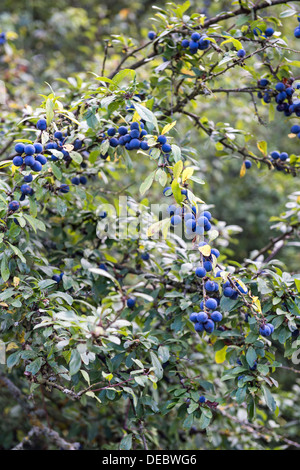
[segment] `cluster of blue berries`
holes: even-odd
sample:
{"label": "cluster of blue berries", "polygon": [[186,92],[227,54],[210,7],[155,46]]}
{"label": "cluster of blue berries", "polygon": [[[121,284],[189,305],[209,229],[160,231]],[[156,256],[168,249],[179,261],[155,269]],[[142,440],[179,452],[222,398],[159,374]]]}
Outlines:
{"label": "cluster of blue berries", "polygon": [[[239,294],[247,294],[248,291],[242,287],[239,283],[235,281],[233,284],[229,281],[227,281],[222,285],[223,291],[223,295],[228,298],[235,300],[238,298]],[[219,272],[218,274],[217,272],[217,277],[220,276]]]}
{"label": "cluster of blue berries", "polygon": [[275,328],[274,327],[271,323],[267,323],[260,326],[259,332],[263,337],[267,337],[271,335],[274,331]]}
{"label": "cluster of blue berries", "polygon": [[[277,104],[276,111],[282,112],[288,117],[294,113],[298,116],[300,116],[300,100],[293,101],[292,97],[295,91],[295,89],[292,85],[294,81],[293,79],[285,80],[285,83],[279,82],[275,85],[275,89],[267,88],[270,84],[269,80],[264,78],[258,81],[258,87],[266,89],[262,92],[263,91],[259,91],[257,95],[261,100],[262,98],[265,103],[270,103],[273,97],[274,97]],[[299,85],[296,86],[299,88]]]}
{"label": "cluster of blue berries", "polygon": [[[196,206],[192,206],[190,211],[183,207],[177,206],[174,204],[168,205],[167,211],[170,217],[171,217],[170,222],[172,226],[176,226],[180,224],[184,221],[185,231],[187,236],[198,235],[202,236],[203,235],[210,230],[212,226],[210,221],[212,216],[209,211],[197,212]],[[171,187],[164,188],[164,195],[168,196],[172,195]],[[184,197],[185,195],[186,201],[188,200],[187,194],[188,194],[186,189],[182,189],[181,192]],[[207,244],[203,241],[204,245]]]}
{"label": "cluster of blue berries", "polygon": [[80,176],[76,176],[71,179],[71,182],[72,184],[77,186],[81,184],[84,185],[86,185],[88,180],[87,180],[86,176],[82,175]]}
{"label": "cluster of blue berries", "polygon": [[52,280],[54,280],[57,284],[60,283],[63,277],[64,273],[59,273],[61,274],[56,274],[52,276]]}
{"label": "cluster of blue berries", "polygon": [[189,53],[193,55],[197,53],[199,49],[200,50],[205,50],[209,48],[210,46],[210,41],[206,35],[202,35],[198,32],[194,32],[189,39],[186,38],[182,40],[181,44],[182,48],[187,49],[189,49]]}
{"label": "cluster of blue berries", "polygon": [[[205,307],[206,311],[200,311],[199,313],[195,312],[191,313],[190,319],[194,324],[195,331],[199,332],[199,333],[204,331],[211,335],[215,328],[215,324],[221,322],[223,318],[222,314],[217,310],[218,303],[216,299],[212,298],[207,298],[205,301]],[[200,309],[204,307],[204,302],[202,301],[200,305]]]}
{"label": "cluster of blue berries", "polygon": [[21,167],[22,165],[29,166],[31,170],[35,172],[39,172],[42,170],[42,166],[47,163],[47,158],[40,153],[43,151],[43,146],[39,143],[29,144],[17,143],[15,146],[15,150],[18,155],[13,158],[13,164],[17,167]]}
{"label": "cluster of blue berries", "polygon": [[[277,151],[273,151],[270,155],[272,160],[279,160],[284,162],[288,160],[289,156],[286,152],[281,152],[281,153]],[[299,133],[300,131],[300,125],[299,127]]]}
{"label": "cluster of blue berries", "polygon": [[144,128],[143,122],[133,122],[130,126],[130,131],[126,126],[121,126],[117,129],[112,127],[107,130],[107,136],[103,133],[102,138],[104,139],[108,136],[111,147],[117,148],[119,145],[124,146],[128,150],[136,150],[140,149],[144,150],[148,150],[149,146],[146,140],[143,140],[147,133],[147,132]]}

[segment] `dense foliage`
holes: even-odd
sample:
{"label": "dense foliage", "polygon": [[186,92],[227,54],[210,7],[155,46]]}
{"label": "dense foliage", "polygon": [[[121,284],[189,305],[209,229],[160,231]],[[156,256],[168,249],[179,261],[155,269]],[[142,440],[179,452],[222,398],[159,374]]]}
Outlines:
{"label": "dense foliage", "polygon": [[[4,0],[0,41],[1,114],[0,253],[1,272],[0,321],[2,366],[0,370],[2,419],[0,426],[0,448],[169,449],[300,449],[299,422],[300,299],[299,251],[300,201],[299,181],[300,89],[299,65],[300,15],[299,1],[242,1],[206,2],[201,9],[189,2],[154,7],[154,17],[136,25],[136,18],[150,15],[148,2],[133,4],[130,11],[120,1],[115,10],[104,12],[91,0],[86,9],[73,7],[66,1],[54,2],[48,13],[36,1],[31,14]],[[128,27],[137,39],[128,37]]]}

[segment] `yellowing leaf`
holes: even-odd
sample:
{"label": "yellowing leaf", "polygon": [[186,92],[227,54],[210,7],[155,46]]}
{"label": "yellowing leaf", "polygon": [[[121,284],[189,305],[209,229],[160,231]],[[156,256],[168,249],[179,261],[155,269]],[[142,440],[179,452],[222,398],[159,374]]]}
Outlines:
{"label": "yellowing leaf", "polygon": [[177,179],[174,179],[171,186],[173,194],[175,199],[178,204],[182,204],[181,203],[183,199],[183,196],[181,192],[181,189],[178,182],[177,183]]}
{"label": "yellowing leaf", "polygon": [[182,174],[182,181],[183,183],[187,181],[193,174],[194,173],[194,169],[190,167],[189,167],[185,169]]}
{"label": "yellowing leaf", "polygon": [[25,339],[25,333],[23,330],[22,334],[18,335],[17,335],[19,339],[19,341],[23,344],[25,341],[24,337]]}
{"label": "yellowing leaf", "polygon": [[240,170],[240,176],[241,178],[245,176],[246,172],[246,168],[245,163],[244,161],[243,163]]}
{"label": "yellowing leaf", "polygon": [[151,237],[161,230],[165,229],[165,225],[170,225],[170,219],[168,218],[169,219],[164,219],[153,224],[148,228],[147,232],[147,236],[150,237]]}
{"label": "yellowing leaf", "polygon": [[257,141],[257,146],[261,153],[265,156],[267,155],[267,142],[263,141],[259,141],[258,143]]}
{"label": "yellowing leaf", "polygon": [[10,342],[12,343],[9,343],[6,349],[6,352],[16,349],[20,348],[19,347],[15,342]]}
{"label": "yellowing leaf", "polygon": [[240,286],[242,287],[243,291],[247,292],[248,290],[246,286],[241,280],[234,278],[235,282]]}
{"label": "yellowing leaf", "polygon": [[18,34],[16,32],[12,31],[8,31],[6,34],[6,38],[9,40],[13,40],[17,38],[18,38]]}
{"label": "yellowing leaf", "polygon": [[133,115],[132,122],[136,122],[140,121],[141,118],[140,117],[138,113],[137,112],[136,110]]}
{"label": "yellowing leaf", "polygon": [[211,252],[211,248],[208,244],[203,246],[202,246],[198,248],[201,253],[206,257],[210,256]]}
{"label": "yellowing leaf", "polygon": [[262,312],[260,301],[258,298],[259,297],[252,297],[252,300],[254,305],[255,311],[256,309],[259,313],[263,313]]}
{"label": "yellowing leaf", "polygon": [[226,356],[227,346],[224,346],[221,350],[217,351],[215,355],[215,360],[217,364],[221,364],[222,363],[226,360]]}
{"label": "yellowing leaf", "polygon": [[162,135],[167,133],[176,125],[176,121],[173,122],[168,124],[163,128],[163,129],[161,133]]}
{"label": "yellowing leaf", "polygon": [[13,283],[14,287],[17,287],[18,286],[20,282],[20,278],[16,277],[13,278]]}
{"label": "yellowing leaf", "polygon": [[182,160],[180,160],[174,165],[173,170],[173,174],[174,180],[178,181],[177,180],[181,174],[181,173],[183,169],[183,164]]}

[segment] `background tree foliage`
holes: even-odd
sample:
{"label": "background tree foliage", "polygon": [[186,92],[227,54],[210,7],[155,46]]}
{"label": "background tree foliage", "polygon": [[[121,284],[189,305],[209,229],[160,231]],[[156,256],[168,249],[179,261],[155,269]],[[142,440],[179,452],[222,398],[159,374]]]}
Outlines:
{"label": "background tree foliage", "polygon": [[[203,1],[173,4],[136,1],[106,5],[93,0],[82,2],[54,0],[45,9],[45,1],[2,1],[0,8],[1,27],[8,39],[0,48],[0,77],[4,84],[1,97],[1,191],[0,195],[1,251],[0,329],[8,363],[0,369],[1,397],[0,447],[59,448],[110,449],[299,449],[299,370],[292,359],[299,348],[300,283],[299,226],[300,211],[298,139],[290,135],[290,127],[300,119],[277,112],[274,97],[269,105],[257,97],[259,78],[267,77],[273,90],[277,82],[292,77],[299,80],[299,40],[294,37],[300,2]],[[104,235],[106,221],[122,224],[118,197],[127,195],[130,221],[142,212],[141,222],[151,222],[150,204],[159,203],[191,206],[200,197],[199,207],[212,212],[213,234],[206,242],[221,253],[208,277],[218,283],[222,321],[212,334],[195,332],[189,314],[200,311],[200,302],[207,293],[195,270],[205,257],[187,237],[148,238],[145,226],[137,234],[133,228],[125,239]],[[65,155],[53,148],[45,152],[48,162],[30,184],[34,192],[22,200],[20,188],[30,169],[12,165],[15,142],[48,144],[55,131],[67,132]],[[110,146],[106,130],[143,120],[152,153]],[[194,31],[204,32],[211,40],[209,49],[192,56],[183,50],[180,42]],[[235,301],[223,295],[225,278],[216,277],[220,266],[229,276],[229,282],[242,281],[243,292]],[[174,147],[167,161],[155,138],[163,132]],[[272,151],[288,152],[290,159],[279,165],[268,157]],[[258,333],[263,322],[273,323],[274,333],[266,339]],[[37,120],[47,118],[47,133],[36,130]],[[14,213],[7,208],[11,200],[21,201],[21,208]],[[72,177],[86,176],[87,185],[71,184]],[[175,198],[162,196],[163,188],[171,184]],[[189,199],[181,198],[185,170]],[[266,27],[272,26],[276,33],[267,40],[263,35]],[[246,60],[238,60],[236,53],[241,46],[246,50]],[[148,31],[154,29],[157,35],[153,42],[147,38]],[[244,158],[252,160],[252,168],[245,171]],[[65,273],[59,284],[51,278],[61,272]],[[137,299],[134,308],[127,307],[128,297]],[[64,194],[59,188],[66,183],[71,190]],[[167,221],[153,228],[166,228],[170,219],[165,215]],[[294,100],[299,99],[300,90],[295,87]],[[259,37],[252,34],[255,27],[261,30]],[[199,404],[199,396],[205,396],[207,402]],[[101,218],[102,210],[108,210],[108,217]],[[76,148],[76,138],[84,143]],[[176,186],[176,174],[182,187]]]}

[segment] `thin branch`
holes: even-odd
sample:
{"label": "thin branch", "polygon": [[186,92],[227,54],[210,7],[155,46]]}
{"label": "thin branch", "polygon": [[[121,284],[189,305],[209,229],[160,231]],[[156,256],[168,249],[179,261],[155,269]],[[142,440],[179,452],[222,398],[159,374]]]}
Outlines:
{"label": "thin branch", "polygon": [[26,450],[26,447],[33,447],[35,441],[41,436],[45,438],[51,443],[60,449],[67,450],[78,450],[80,447],[80,443],[76,442],[77,443],[70,443],[61,437],[57,432],[50,428],[46,426],[39,427],[35,425],[30,431],[26,437],[16,446],[11,450]]}

